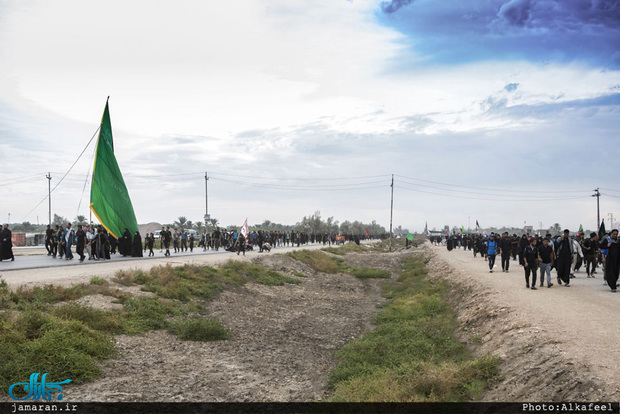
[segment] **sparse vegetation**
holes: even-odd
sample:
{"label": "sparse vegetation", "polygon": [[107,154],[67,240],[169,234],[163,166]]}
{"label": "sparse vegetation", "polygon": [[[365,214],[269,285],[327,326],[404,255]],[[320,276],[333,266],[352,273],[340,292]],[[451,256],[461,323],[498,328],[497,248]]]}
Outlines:
{"label": "sparse vegetation", "polygon": [[445,300],[449,290],[444,282],[426,280],[424,261],[413,258],[405,261],[398,282],[388,283],[384,286],[384,295],[390,300],[374,320],[377,328],[364,336],[350,343],[338,352],[339,363],[329,376],[329,384],[333,391],[332,401],[468,401],[478,398],[484,389],[497,377],[500,360],[495,357],[483,357],[471,361],[468,349],[455,338],[456,316]]}
{"label": "sparse vegetation", "polygon": [[97,276],[93,276],[92,278],[91,276],[90,283],[92,285],[102,285],[107,284],[107,281],[103,278]]}
{"label": "sparse vegetation", "polygon": [[347,271],[347,267],[345,262],[343,259],[330,256],[316,250],[295,250],[297,251],[288,252],[287,255],[292,258],[308,265],[314,270],[318,272],[333,274],[338,273],[343,273]]}
{"label": "sparse vegetation", "polygon": [[352,275],[359,279],[383,278],[390,278],[391,274],[389,271],[381,269],[363,268],[356,268],[349,271]]}
{"label": "sparse vegetation", "polygon": [[195,318],[190,318],[188,319],[172,320],[169,325],[168,330],[184,340],[199,341],[211,341],[228,339],[229,335],[229,332],[223,324],[215,319]]}
{"label": "sparse vegetation", "polygon": [[[300,281],[259,265],[230,261],[218,268],[188,265],[179,267],[157,266],[147,272],[135,270],[117,272],[111,281],[126,286],[140,284],[144,290],[155,293],[155,297],[134,297],[111,286],[104,278],[93,276],[89,283],[66,287],[52,285],[30,288],[20,287],[12,291],[5,281],[0,279],[0,347],[4,352],[0,369],[0,392],[5,393],[9,385],[28,377],[33,372],[48,372],[50,381],[61,381],[69,377],[76,383],[92,380],[101,374],[95,360],[112,356],[115,350],[112,334],[138,334],[151,330],[166,329],[185,340],[208,341],[227,339],[230,333],[219,321],[200,317],[204,310],[202,301],[211,299],[228,285],[242,285],[250,281],[267,285],[281,285]],[[75,300],[91,294],[101,294],[117,297],[123,309],[103,310],[77,304]]]}
{"label": "sparse vegetation", "polygon": [[321,249],[323,251],[337,255],[342,256],[346,255],[346,252],[341,249],[342,248],[334,247],[326,247]]}

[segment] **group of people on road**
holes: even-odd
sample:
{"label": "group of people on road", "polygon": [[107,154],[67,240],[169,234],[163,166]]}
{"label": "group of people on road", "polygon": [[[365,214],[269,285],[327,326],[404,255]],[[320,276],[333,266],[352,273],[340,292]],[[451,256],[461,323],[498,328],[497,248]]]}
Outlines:
{"label": "group of people on road", "polygon": [[[48,225],[45,234],[45,246],[48,256],[72,261],[75,253],[81,262],[85,261],[88,254],[88,260],[100,261],[107,260],[117,253],[124,257],[143,257],[148,250],[148,257],[155,256],[154,248],[158,239],[160,252],[164,251],[164,256],[171,256],[171,247],[175,253],[193,252],[195,246],[202,247],[203,251],[212,250],[217,251],[221,248],[239,254],[258,248],[259,252],[270,251],[274,248],[320,243],[324,245],[341,244],[347,241],[353,241],[359,244],[362,239],[379,238],[373,235],[343,235],[332,233],[317,234],[298,231],[277,231],[255,230],[248,233],[216,227],[211,231],[204,230],[201,235],[193,230],[175,229],[164,225],[160,232],[146,234],[143,241],[139,231],[131,232],[127,227],[119,237],[108,232],[104,225],[80,224],[74,227],[70,222],[65,227]],[[14,260],[12,249],[12,234],[7,223],[0,232],[0,260]]]}
{"label": "group of people on road", "polygon": [[80,262],[84,262],[88,253],[88,260],[108,260],[118,251],[120,256],[142,257],[142,241],[140,233],[136,231],[133,235],[127,227],[124,232],[118,239],[110,234],[102,225],[96,226],[92,224],[78,224],[75,230],[71,223],[67,223],[66,227],[62,228],[58,225],[53,226],[48,225],[45,234],[45,247],[49,257],[70,260],[74,259],[73,250],[73,245]]}
{"label": "group of people on road", "polygon": [[589,236],[579,233],[572,235],[566,228],[561,235],[532,236],[524,234],[519,238],[515,233],[511,236],[506,232],[500,235],[492,233],[487,236],[483,234],[450,236],[445,242],[449,251],[458,248],[473,250],[474,258],[479,253],[488,262],[489,270],[492,274],[495,264],[496,257],[500,255],[502,272],[509,273],[511,259],[516,261],[518,256],[519,264],[524,268],[526,288],[537,290],[537,277],[540,273],[540,282],[539,287],[543,287],[546,282],[548,288],[553,286],[550,270],[555,269],[557,274],[557,284],[571,287],[570,280],[575,278],[575,274],[583,265],[588,278],[595,278],[597,273],[596,269],[599,265],[603,268],[604,282],[613,292],[617,292],[620,269],[620,247],[617,228],[601,237],[593,231]]}

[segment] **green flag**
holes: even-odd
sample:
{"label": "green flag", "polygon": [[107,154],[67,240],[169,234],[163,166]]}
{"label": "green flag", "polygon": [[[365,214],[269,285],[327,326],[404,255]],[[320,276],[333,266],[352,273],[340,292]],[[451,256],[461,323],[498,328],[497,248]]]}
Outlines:
{"label": "green flag", "polygon": [[413,234],[409,233],[407,233],[406,238],[411,241],[413,241],[414,237]]}
{"label": "green flag", "polygon": [[581,223],[578,231],[578,232],[582,234],[584,233],[584,230],[582,225]]}
{"label": "green flag", "polygon": [[461,226],[461,233],[465,234],[466,232],[465,228],[463,227],[465,226]]}
{"label": "green flag", "polygon": [[128,191],[124,181],[114,153],[112,131],[107,100],[106,103],[99,134],[91,184],[90,208],[99,221],[111,235],[118,239],[124,232],[126,228],[130,230],[132,235],[139,229]]}

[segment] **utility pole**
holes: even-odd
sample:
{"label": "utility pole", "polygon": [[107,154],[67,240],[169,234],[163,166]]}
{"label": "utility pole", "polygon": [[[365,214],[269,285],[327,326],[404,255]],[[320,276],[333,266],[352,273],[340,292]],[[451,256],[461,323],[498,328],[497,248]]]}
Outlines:
{"label": "utility pole", "polygon": [[613,228],[613,226],[614,220],[613,213],[608,213],[608,215],[610,222],[610,227],[609,231],[610,233]]}
{"label": "utility pole", "polygon": [[48,174],[46,177],[48,180],[48,223],[51,227],[52,222],[51,215],[51,174],[49,171]]}
{"label": "utility pole", "polygon": [[392,174],[391,189],[391,205],[390,224],[390,236],[389,251],[393,250],[392,249],[392,229],[393,209],[393,202],[394,182],[394,174]]}
{"label": "utility pole", "polygon": [[205,207],[206,207],[204,219],[205,221],[205,227],[210,219],[210,217],[208,211],[208,175],[206,171],[205,174]]}
{"label": "utility pole", "polygon": [[600,199],[600,195],[599,188],[597,188],[593,191],[596,193],[591,196],[593,197],[597,197],[597,223],[595,229],[597,232],[598,234],[598,229],[599,231],[601,221],[600,216],[600,205],[599,203]]}

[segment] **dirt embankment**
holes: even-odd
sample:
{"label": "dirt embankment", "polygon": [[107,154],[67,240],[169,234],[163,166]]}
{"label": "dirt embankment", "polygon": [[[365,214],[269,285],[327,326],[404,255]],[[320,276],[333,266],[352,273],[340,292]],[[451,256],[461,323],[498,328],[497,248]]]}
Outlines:
{"label": "dirt embankment", "polygon": [[[324,399],[328,374],[335,363],[334,352],[351,340],[372,329],[371,319],[378,311],[377,305],[382,302],[378,281],[363,282],[352,276],[343,274],[332,275],[316,273],[303,264],[283,255],[269,255],[254,259],[259,263],[294,277],[293,272],[305,274],[301,284],[276,287],[253,284],[233,288],[224,292],[206,306],[206,314],[223,322],[232,332],[230,340],[204,343],[183,341],[163,331],[152,332],[139,336],[119,335],[116,339],[119,357],[103,362],[104,376],[95,382],[68,388],[65,394],[73,401],[314,401]],[[391,255],[377,261],[375,256],[351,254],[349,259],[361,266],[384,268],[397,275],[399,259]]]}
{"label": "dirt embankment", "polygon": [[[503,380],[482,397],[488,401],[616,401],[620,395],[617,370],[604,369],[608,362],[617,365],[617,346],[604,352],[597,343],[597,335],[607,336],[606,332],[596,332],[600,319],[605,316],[594,307],[590,308],[589,313],[575,317],[574,313],[582,310],[574,304],[576,294],[581,301],[597,301],[597,295],[591,295],[575,281],[570,289],[555,285],[551,289],[544,287],[534,291],[525,288],[523,269],[512,261],[510,273],[502,273],[501,268],[491,275],[488,271],[488,266],[480,257],[474,259],[472,253],[459,250],[447,253],[445,247],[428,249],[426,255],[430,260],[427,266],[431,277],[445,279],[452,284],[454,295],[451,301],[458,314],[459,323],[458,334],[478,354],[492,353],[501,357],[503,361],[501,368]],[[606,299],[617,299],[608,293]],[[575,280],[586,278],[583,273]],[[610,361],[609,356],[616,357]],[[617,345],[617,330],[615,334]]]}

